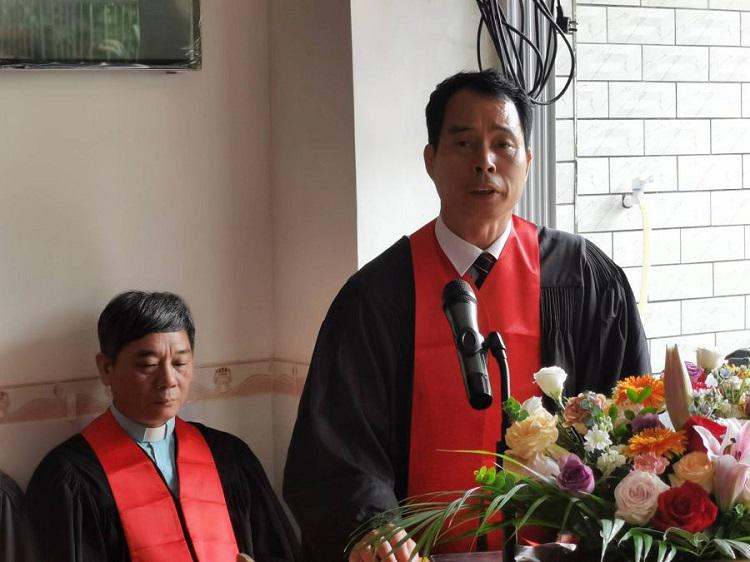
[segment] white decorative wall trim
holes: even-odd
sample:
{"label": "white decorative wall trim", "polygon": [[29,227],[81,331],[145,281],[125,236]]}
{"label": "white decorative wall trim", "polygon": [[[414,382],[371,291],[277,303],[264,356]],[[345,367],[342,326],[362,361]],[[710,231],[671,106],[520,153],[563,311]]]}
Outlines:
{"label": "white decorative wall trim", "polygon": [[[0,386],[0,424],[58,419],[74,419],[81,416],[97,414],[105,410],[111,399],[109,388],[102,385],[97,376],[35,384]],[[243,396],[263,394],[282,394],[300,396],[309,365],[290,361],[269,359],[262,360],[202,366],[195,369],[188,403],[210,400],[219,400]]]}

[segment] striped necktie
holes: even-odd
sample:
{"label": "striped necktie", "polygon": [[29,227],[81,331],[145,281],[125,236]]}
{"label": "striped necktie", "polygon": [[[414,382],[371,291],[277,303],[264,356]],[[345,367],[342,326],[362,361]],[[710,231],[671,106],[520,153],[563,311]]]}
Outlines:
{"label": "striped necktie", "polygon": [[494,256],[487,252],[483,252],[474,262],[472,266],[475,270],[475,285],[480,289],[484,281],[497,260]]}

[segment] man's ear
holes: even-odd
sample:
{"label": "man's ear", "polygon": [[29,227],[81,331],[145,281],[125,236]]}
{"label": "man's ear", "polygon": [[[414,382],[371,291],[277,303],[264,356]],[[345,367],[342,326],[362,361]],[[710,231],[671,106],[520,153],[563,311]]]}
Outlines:
{"label": "man's ear", "polygon": [[527,167],[525,179],[529,178],[528,177],[529,172],[531,163],[533,158],[532,152],[530,148],[529,147],[526,151]]}
{"label": "man's ear", "polygon": [[425,147],[423,152],[423,156],[426,170],[429,176],[433,179],[433,170],[435,151],[434,147],[428,143]]}
{"label": "man's ear", "polygon": [[111,381],[112,373],[114,365],[112,361],[105,354],[100,352],[96,355],[95,359],[100,379],[105,386],[111,386]]}

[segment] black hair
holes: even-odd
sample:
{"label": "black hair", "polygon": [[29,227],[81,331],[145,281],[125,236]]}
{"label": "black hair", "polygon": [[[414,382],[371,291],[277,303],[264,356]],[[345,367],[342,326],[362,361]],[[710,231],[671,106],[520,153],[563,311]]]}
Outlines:
{"label": "black hair", "polygon": [[191,312],[182,298],[175,294],[168,292],[129,291],[118,294],[109,302],[100,315],[98,322],[98,335],[101,352],[114,362],[122,348],[128,344],[152,333],[173,332],[186,331],[191,348],[194,348],[195,330]]}
{"label": "black hair", "polygon": [[481,95],[499,100],[506,99],[514,104],[519,115],[523,132],[525,145],[528,149],[533,118],[531,101],[526,93],[520,88],[493,69],[488,69],[483,71],[460,72],[442,81],[431,94],[426,109],[426,119],[428,134],[428,142],[434,149],[438,148],[446,107],[450,99],[460,90],[469,90]]}

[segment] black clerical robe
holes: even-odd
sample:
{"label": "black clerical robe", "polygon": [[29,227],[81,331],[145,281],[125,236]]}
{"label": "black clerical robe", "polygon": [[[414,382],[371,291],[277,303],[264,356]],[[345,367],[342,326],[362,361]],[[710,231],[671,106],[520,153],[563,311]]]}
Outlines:
{"label": "black clerical robe", "polygon": [[[362,522],[394,506],[407,495],[415,309],[413,269],[409,239],[404,237],[350,278],[334,300],[319,333],[302,398],[285,469],[284,496],[301,527],[303,548],[311,560],[322,562],[341,560],[351,532]],[[539,233],[541,280],[541,365],[560,365],[568,374],[565,392],[569,396],[587,389],[608,394],[619,377],[650,372],[648,348],[632,292],[623,271],[594,245],[579,236],[541,227]]]}
{"label": "black clerical robe", "polygon": [[[27,490],[25,508],[34,530],[43,562],[125,562],[131,559],[115,501],[105,475],[94,452],[79,433],[50,452],[35,471]],[[296,537],[259,461],[243,441],[232,435],[195,423],[208,445],[214,458],[239,550],[251,555],[257,562],[297,562],[303,560]]]}
{"label": "black clerical robe", "polygon": [[30,533],[27,522],[23,516],[22,511],[23,494],[18,485],[7,475],[0,471],[0,559],[4,562],[33,562],[37,558],[33,555]]}

